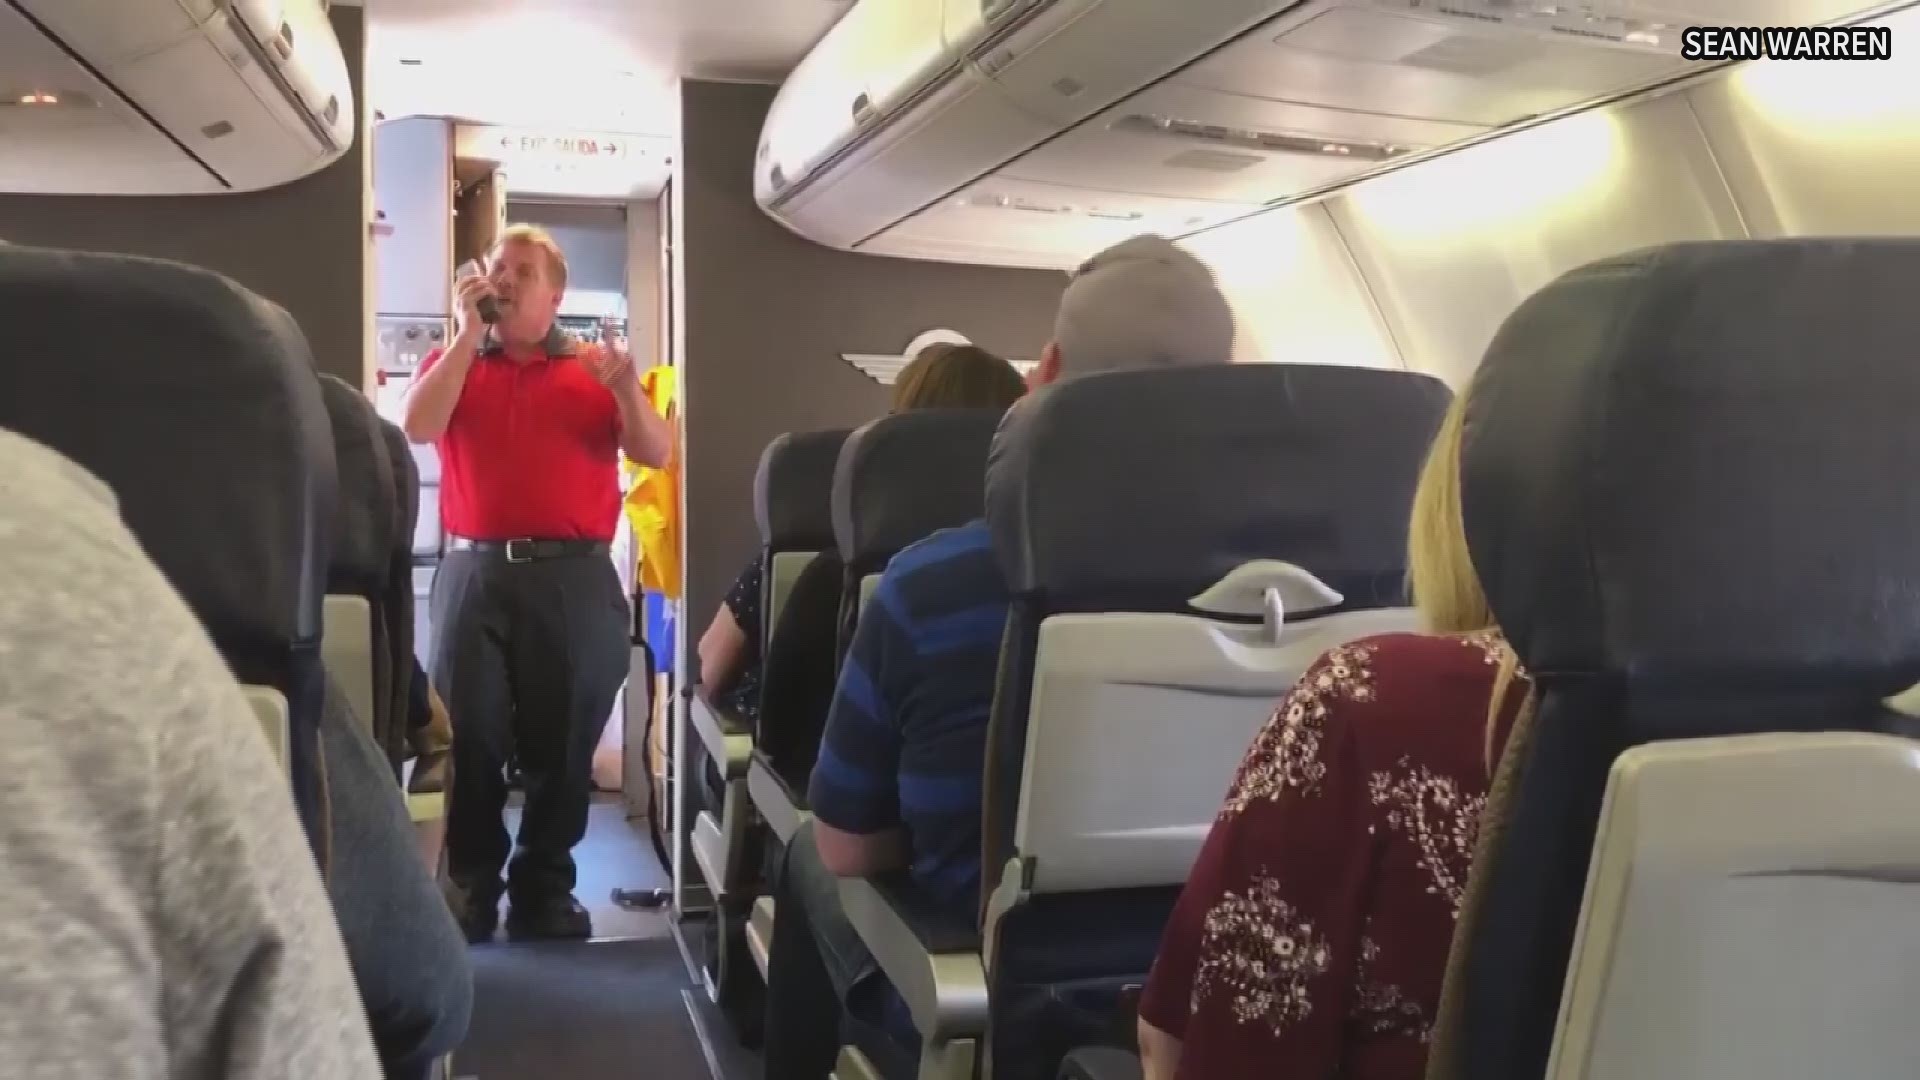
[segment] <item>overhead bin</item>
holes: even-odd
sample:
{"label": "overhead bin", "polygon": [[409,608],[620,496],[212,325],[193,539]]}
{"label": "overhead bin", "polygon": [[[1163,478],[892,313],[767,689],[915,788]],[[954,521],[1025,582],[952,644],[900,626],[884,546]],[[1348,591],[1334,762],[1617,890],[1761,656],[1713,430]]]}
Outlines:
{"label": "overhead bin", "polygon": [[[1090,252],[1086,242],[1111,233],[1113,221],[1217,223],[1265,207],[1327,192],[1467,140],[1710,70],[1679,56],[1681,30],[1690,25],[1811,25],[1859,16],[1878,6],[1862,0],[1584,0],[1576,4],[1508,0],[942,0],[918,20],[897,16],[898,0],[860,0],[796,71],[768,116],[755,192],[763,209],[803,236],[842,249],[951,261],[1066,267]],[[883,78],[861,74],[845,60],[879,40],[912,41]],[[937,61],[927,57],[937,5],[942,49]]]}
{"label": "overhead bin", "polygon": [[[19,12],[5,15],[8,49],[32,47],[46,60],[29,73],[7,72],[0,80],[19,98],[11,80],[30,77],[35,85],[24,90],[89,98],[93,108],[38,112],[30,130],[19,123],[27,108],[7,109],[8,141],[27,149],[30,162],[0,172],[6,190],[106,194],[180,194],[248,190],[276,186],[312,173],[338,158],[353,141],[356,119],[348,67],[322,0],[14,0]],[[100,161],[120,162],[110,176],[97,166]]]}
{"label": "overhead bin", "polygon": [[[891,10],[915,0],[861,0],[828,32],[783,86],[768,116],[756,169],[756,196],[761,206],[804,237],[848,249],[1043,141],[1257,21],[1273,0],[1192,0],[1176,6],[1147,0],[944,0],[917,4],[935,18],[902,18]],[[913,64],[862,61],[883,40]],[[938,52],[927,50],[933,34],[938,35]]]}
{"label": "overhead bin", "polygon": [[756,161],[756,188],[776,197],[793,180],[809,174],[858,135],[892,116],[913,96],[950,73],[984,26],[977,0],[862,0],[844,14],[789,75],[769,112]]}

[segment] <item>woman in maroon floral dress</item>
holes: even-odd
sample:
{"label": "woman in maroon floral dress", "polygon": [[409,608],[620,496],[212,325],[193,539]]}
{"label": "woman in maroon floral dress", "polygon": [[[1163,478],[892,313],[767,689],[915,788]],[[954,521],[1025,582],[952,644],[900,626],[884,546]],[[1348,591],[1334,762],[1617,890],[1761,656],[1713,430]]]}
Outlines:
{"label": "woman in maroon floral dress", "polygon": [[1458,487],[1463,394],[1448,413],[1423,471],[1413,507],[1409,560],[1415,602],[1434,633],[1382,635],[1339,646],[1318,659],[1282,702],[1250,748],[1172,916],[1140,1006],[1140,1041],[1148,1080],[1421,1080],[1452,934],[1468,876],[1492,765],[1529,687],[1495,627],[1467,554]]}

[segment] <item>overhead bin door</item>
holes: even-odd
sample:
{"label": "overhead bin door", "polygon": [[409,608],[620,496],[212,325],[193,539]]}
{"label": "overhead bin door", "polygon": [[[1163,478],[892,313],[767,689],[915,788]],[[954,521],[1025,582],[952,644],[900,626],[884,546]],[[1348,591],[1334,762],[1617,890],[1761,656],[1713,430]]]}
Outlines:
{"label": "overhead bin door", "polygon": [[792,71],[769,109],[756,164],[756,189],[779,192],[802,178],[850,135],[854,126],[852,119],[853,101],[861,94],[859,72],[851,65],[855,45],[841,23],[829,31]]}
{"label": "overhead bin door", "polygon": [[[879,0],[861,0],[859,11],[871,10],[870,23],[862,28],[857,64],[867,111],[883,118],[945,68],[959,64],[961,57],[949,52],[947,33],[982,25],[978,15],[979,0]],[[956,9],[973,15],[949,23],[948,13]],[[961,44],[972,43],[969,36]]]}
{"label": "overhead bin door", "polygon": [[[286,13],[290,0],[230,0],[230,11],[240,24],[264,46],[271,46],[284,37],[290,36],[291,28],[286,25]],[[291,53],[294,42],[288,40],[277,48],[282,59]],[[291,0],[296,7],[301,1],[318,9],[318,0]]]}
{"label": "overhead bin door", "polygon": [[757,167],[757,190],[767,194],[790,187],[925,87],[943,68],[959,65],[960,54],[948,44],[960,35],[959,44],[969,44],[981,25],[977,0],[861,0],[831,29],[791,73],[770,110]]}
{"label": "overhead bin door", "polygon": [[302,119],[239,38],[225,15],[216,15],[204,34],[192,35],[165,50],[107,70],[106,75],[130,95],[145,104],[150,115],[239,190],[262,187],[285,181],[292,173],[290,163],[320,158],[322,151]]}
{"label": "overhead bin door", "polygon": [[321,0],[285,0],[282,40],[291,48],[290,59],[281,66],[287,82],[336,147],[346,148],[352,141],[356,119],[346,59]]}

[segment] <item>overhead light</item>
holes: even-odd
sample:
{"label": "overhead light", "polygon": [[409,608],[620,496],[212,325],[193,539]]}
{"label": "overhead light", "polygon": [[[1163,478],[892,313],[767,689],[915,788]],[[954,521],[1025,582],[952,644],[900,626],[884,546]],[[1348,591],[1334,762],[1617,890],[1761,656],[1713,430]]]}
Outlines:
{"label": "overhead light", "polygon": [[58,107],[77,108],[90,107],[98,104],[88,95],[78,91],[37,89],[0,90],[0,105],[24,107]]}
{"label": "overhead light", "polygon": [[1263,151],[1384,161],[1414,151],[1413,146],[1354,140],[1332,139],[1322,136],[1282,131],[1241,128],[1152,114],[1130,114],[1110,124],[1112,130],[1190,139]]}

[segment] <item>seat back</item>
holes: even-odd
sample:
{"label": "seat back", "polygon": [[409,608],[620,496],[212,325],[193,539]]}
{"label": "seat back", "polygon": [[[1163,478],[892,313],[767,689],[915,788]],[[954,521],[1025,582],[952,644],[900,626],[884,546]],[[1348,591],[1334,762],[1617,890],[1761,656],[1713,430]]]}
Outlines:
{"label": "seat back", "polygon": [[[1563,1065],[1589,1076],[1806,1076],[1808,1061],[1851,1075],[1904,1075],[1915,1061],[1910,1035],[1842,1007],[1889,968],[1863,958],[1852,920],[1883,926],[1888,898],[1912,888],[1875,885],[1911,861],[1912,845],[1886,867],[1856,875],[1864,854],[1916,840],[1913,819],[1862,821],[1908,797],[1906,772],[1863,745],[1803,734],[1788,743],[1656,747],[1619,765],[1613,813],[1633,815],[1677,776],[1700,784],[1700,804],[1650,826],[1672,832],[1672,847],[1650,846],[1636,823],[1596,853],[1593,842],[1610,770],[1628,748],[1669,740],[1796,732],[1893,731],[1911,724],[1881,701],[1920,679],[1920,488],[1900,481],[1920,458],[1919,309],[1920,241],[1819,239],[1679,244],[1602,260],[1566,274],[1525,301],[1496,333],[1473,389],[1462,456],[1463,505],[1470,548],[1496,619],[1535,680],[1538,709],[1498,850],[1474,875],[1480,912],[1462,949],[1459,1035],[1435,1065],[1478,1080],[1534,1080],[1545,1072],[1584,895],[1599,949],[1606,910],[1617,935],[1659,932],[1616,954],[1614,979],[1598,996],[1573,972],[1584,1009],[1646,979],[1645,952],[1685,928],[1686,979],[1625,1013],[1581,1018],[1600,1038],[1568,1033],[1605,1056]],[[1898,786],[1873,798],[1836,791],[1829,769],[1842,760]],[[1722,814],[1759,793],[1735,790],[1747,782],[1792,801],[1749,821]],[[1903,927],[1878,946],[1909,958],[1920,904],[1904,898]],[[1653,876],[1619,895],[1620,844]],[[1728,950],[1766,937],[1766,977]],[[1624,903],[1668,895],[1679,908],[1623,911]],[[1803,1049],[1762,1061],[1739,1045],[1788,1047]],[[1703,863],[1677,879],[1669,860],[1682,851]],[[1619,1041],[1644,1022],[1650,1042],[1631,1052]],[[1811,924],[1787,917],[1826,904]],[[1831,950],[1794,944],[1809,931]]]}
{"label": "seat back", "polygon": [[415,456],[401,428],[381,417],[376,428],[387,449],[387,462],[392,472],[396,514],[384,605],[388,633],[387,650],[390,655],[393,673],[388,707],[398,720],[391,728],[385,748],[395,767],[408,752],[407,742],[413,718],[413,680],[418,667],[416,660],[416,599],[413,580],[415,561],[415,533],[421,510],[421,482]]}
{"label": "seat back", "polygon": [[[763,453],[755,484],[756,517],[763,545],[762,646],[759,712],[754,719],[755,753],[783,783],[781,806],[803,805],[804,792],[832,692],[833,644],[837,628],[837,560],[831,553],[833,542],[830,506],[834,470],[847,429],[781,435]],[[821,574],[831,574],[832,587],[824,589]],[[819,563],[823,553],[834,566]]]}
{"label": "seat back", "polygon": [[41,441],[91,471],[115,491],[129,529],[190,606],[241,681],[284,698],[293,793],[313,843],[325,836],[320,807],[316,736],[324,676],[320,653],[322,610],[335,488],[335,462],[327,417],[304,338],[287,312],[212,272],[161,260],[0,245],[0,311],[5,311],[12,356],[37,360],[0,364],[0,425]]}
{"label": "seat back", "polygon": [[784,603],[800,573],[819,553],[834,546],[831,506],[832,483],[839,452],[850,431],[845,429],[783,434],[768,445],[761,457],[754,483],[755,513],[764,555],[761,640],[769,649]]}
{"label": "seat back", "polygon": [[385,609],[396,531],[397,506],[394,474],[380,420],[369,400],[344,380],[322,373],[319,382],[332,429],[338,486],[324,616],[323,656],[328,670],[345,695],[357,721],[383,746],[399,717],[392,711],[393,656],[390,650],[391,614]]}
{"label": "seat back", "polygon": [[837,651],[843,657],[860,613],[890,559],[901,550],[943,529],[960,526],[983,515],[984,479],[989,446],[1003,412],[997,409],[924,409],[886,416],[855,430],[843,444],[836,466],[832,495],[834,534],[844,573]]}
{"label": "seat back", "polygon": [[987,929],[996,1076],[1050,1078],[1067,1049],[1103,1037],[1123,987],[1145,977],[1163,925],[1249,744],[1277,701],[1323,650],[1359,636],[1418,628],[1402,598],[1407,519],[1418,471],[1450,396],[1439,380],[1406,372],[1309,365],[1227,365],[1122,372],[1085,377],[1049,390],[1010,414],[995,441],[986,497],[995,550],[1015,595],[989,734],[983,871],[1000,885],[990,899]]}

